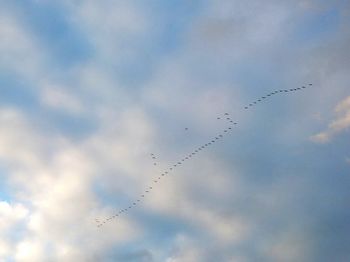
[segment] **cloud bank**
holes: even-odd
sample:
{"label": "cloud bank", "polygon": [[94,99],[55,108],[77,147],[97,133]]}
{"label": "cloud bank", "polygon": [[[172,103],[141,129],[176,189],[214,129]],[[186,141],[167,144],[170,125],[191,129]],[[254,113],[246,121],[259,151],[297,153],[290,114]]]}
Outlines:
{"label": "cloud bank", "polygon": [[[339,1],[327,2],[319,0],[282,1],[132,1],[32,1],[19,3],[2,1],[0,7],[0,188],[0,261],[205,261],[349,261],[350,233],[348,204],[350,183],[349,176],[347,130],[350,124],[349,71],[349,4]],[[127,206],[169,166],[226,127],[226,122],[216,119],[228,111],[231,118],[240,123],[232,134],[177,169],[175,173],[160,182],[139,207],[100,228],[96,227],[95,219],[102,220]],[[300,87],[308,82],[314,84],[304,92],[273,97],[248,112],[242,110],[244,105],[274,90]],[[153,165],[150,153],[157,155],[157,166]]]}

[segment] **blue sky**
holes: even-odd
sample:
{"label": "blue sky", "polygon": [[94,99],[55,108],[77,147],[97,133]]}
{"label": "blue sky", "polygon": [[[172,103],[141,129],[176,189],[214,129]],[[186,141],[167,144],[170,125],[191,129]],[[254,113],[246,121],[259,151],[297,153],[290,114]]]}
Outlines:
{"label": "blue sky", "polygon": [[[350,237],[348,200],[350,196],[350,154],[349,150],[350,104],[349,80],[350,6],[346,1],[299,0],[293,1],[224,0],[172,1],[113,1],[109,0],[57,1],[4,1],[0,4],[0,261],[101,261],[194,262],[230,261],[348,261]],[[201,145],[207,143],[229,126],[224,117],[225,112],[238,124],[223,138],[180,166],[156,183],[154,182],[164,171]],[[153,189],[141,203],[122,216],[97,228],[95,220],[103,221],[134,201],[151,185]],[[308,89],[274,95],[265,101],[245,110],[246,105],[275,90],[297,88],[307,84]],[[151,156],[152,152],[156,156],[157,166]]]}

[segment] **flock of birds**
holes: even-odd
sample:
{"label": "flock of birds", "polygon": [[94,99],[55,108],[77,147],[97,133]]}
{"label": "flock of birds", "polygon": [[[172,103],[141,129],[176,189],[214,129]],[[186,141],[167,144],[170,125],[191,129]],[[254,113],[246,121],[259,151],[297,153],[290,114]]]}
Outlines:
{"label": "flock of birds", "polygon": [[[150,193],[161,179],[169,175],[174,172],[177,167],[190,160],[195,156],[205,149],[209,147],[225,137],[231,131],[232,131],[234,126],[238,124],[230,118],[230,114],[226,112],[222,115],[217,117],[218,120],[223,119],[227,120],[227,122],[230,125],[220,133],[213,137],[204,144],[201,145],[185,156],[177,161],[162,172],[159,175],[156,179],[152,181],[152,185],[147,188],[141,193],[137,199],[130,203],[130,205],[120,210],[113,215],[103,220],[96,219],[97,227],[101,227],[108,222],[121,216],[137,206],[141,204],[142,200]],[[276,90],[244,106],[244,109],[247,110],[256,105],[264,101],[270,97],[277,94],[281,93],[285,93],[297,91],[307,88],[306,86],[296,88],[292,89],[288,89]],[[152,152],[150,155],[154,161],[153,165],[157,165],[156,161],[156,157]],[[187,126],[184,130],[188,130]],[[307,85],[312,86],[312,83]]]}

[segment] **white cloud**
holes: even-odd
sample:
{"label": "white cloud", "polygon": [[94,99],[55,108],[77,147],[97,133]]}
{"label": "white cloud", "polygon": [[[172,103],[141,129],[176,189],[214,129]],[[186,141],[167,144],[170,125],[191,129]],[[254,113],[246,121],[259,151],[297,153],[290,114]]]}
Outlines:
{"label": "white cloud", "polygon": [[350,126],[350,96],[349,96],[339,103],[335,108],[336,118],[329,124],[327,129],[317,134],[312,136],[310,139],[316,143],[324,143],[328,142],[335,136],[347,130]]}
{"label": "white cloud", "polygon": [[15,261],[24,262],[29,262],[44,261],[46,256],[44,251],[45,247],[44,248],[44,243],[37,239],[26,239],[17,244],[16,251],[14,258],[17,260]]}
{"label": "white cloud", "polygon": [[187,262],[191,262],[204,261],[204,254],[203,249],[200,248],[189,236],[182,234],[178,234],[175,238],[173,246],[172,254],[168,257],[166,258],[166,262],[178,262],[182,261]]}
{"label": "white cloud", "polygon": [[13,229],[17,225],[26,221],[29,211],[23,204],[17,203],[14,204],[3,201],[0,201],[0,260],[5,259],[12,255],[14,252],[14,245],[13,241],[10,236]]}
{"label": "white cloud", "polygon": [[46,84],[42,91],[41,96],[41,100],[43,104],[48,106],[59,110],[63,110],[74,114],[81,113],[83,110],[83,106],[82,104],[77,97],[71,93],[67,92],[67,90],[66,89],[59,86],[55,85]]}
{"label": "white cloud", "polygon": [[1,200],[0,205],[0,218],[1,216],[0,225],[0,230],[3,232],[7,230],[15,224],[25,218],[28,213],[28,210],[21,204],[16,204],[12,205],[7,202]]}
{"label": "white cloud", "polygon": [[11,255],[12,249],[11,245],[5,240],[1,239],[0,239],[0,259],[5,259]]}
{"label": "white cloud", "polygon": [[[49,257],[58,257],[62,260],[67,261],[85,260],[92,255],[102,255],[105,249],[122,241],[128,241],[134,238],[142,232],[142,228],[130,218],[122,218],[116,223],[111,223],[100,229],[96,228],[95,217],[105,218],[114,212],[114,208],[100,207],[92,188],[94,179],[102,170],[98,168],[100,154],[107,155],[107,151],[95,151],[96,143],[102,145],[109,137],[102,133],[94,141],[94,146],[73,144],[59,137],[47,136],[42,130],[34,129],[21,112],[11,109],[0,109],[0,142],[1,146],[0,155],[3,162],[12,163],[9,167],[10,176],[5,178],[18,190],[17,197],[30,205],[30,212],[24,224],[24,236],[19,239],[15,249],[9,253],[8,250],[12,245],[9,241],[1,243],[1,249],[4,257],[12,255],[19,261],[42,261]],[[17,205],[12,207],[7,203],[1,202],[0,209],[0,226],[2,232],[28,213],[29,206]],[[140,129],[135,130],[129,129],[130,119],[126,118],[120,127],[122,132],[126,131],[123,137],[127,141],[132,141],[132,137],[144,136]],[[125,155],[132,157],[125,144],[124,150],[119,156]],[[49,256],[45,248],[50,242],[53,254]],[[140,117],[133,120],[141,124]],[[92,243],[89,239],[95,239]]]}

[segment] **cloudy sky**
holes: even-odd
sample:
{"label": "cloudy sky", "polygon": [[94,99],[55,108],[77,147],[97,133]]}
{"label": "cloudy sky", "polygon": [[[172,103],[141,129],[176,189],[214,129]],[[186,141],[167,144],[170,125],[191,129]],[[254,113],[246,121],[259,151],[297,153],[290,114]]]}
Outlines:
{"label": "cloudy sky", "polygon": [[[350,171],[350,132],[350,1],[304,0],[267,1],[209,0],[130,0],[126,1],[98,0],[38,0],[22,1],[0,0],[0,261],[108,261],[145,262],[342,261],[350,261]],[[201,145],[209,142],[230,124],[223,115],[226,111],[238,124],[226,135],[177,167],[159,181],[154,182],[162,173]],[[96,221],[104,221],[132,203],[151,186],[152,190],[129,212],[98,227]],[[275,90],[299,88],[304,85],[308,88],[292,92],[276,94],[245,111],[244,106]]]}

